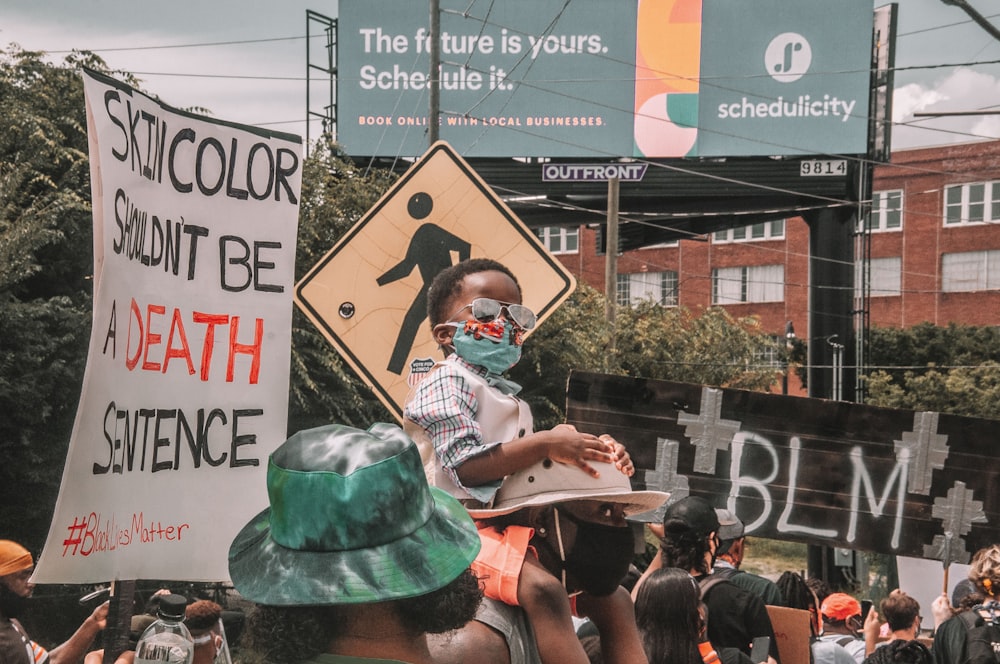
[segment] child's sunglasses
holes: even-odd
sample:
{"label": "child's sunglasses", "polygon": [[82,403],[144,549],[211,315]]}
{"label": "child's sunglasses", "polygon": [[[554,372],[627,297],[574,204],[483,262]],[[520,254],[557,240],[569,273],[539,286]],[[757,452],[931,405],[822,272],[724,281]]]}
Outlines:
{"label": "child's sunglasses", "polygon": [[532,330],[538,321],[535,313],[524,305],[503,303],[491,298],[475,298],[468,306],[471,310],[472,316],[481,322],[488,322],[494,320],[505,310],[509,319],[513,321],[517,326],[525,330]]}

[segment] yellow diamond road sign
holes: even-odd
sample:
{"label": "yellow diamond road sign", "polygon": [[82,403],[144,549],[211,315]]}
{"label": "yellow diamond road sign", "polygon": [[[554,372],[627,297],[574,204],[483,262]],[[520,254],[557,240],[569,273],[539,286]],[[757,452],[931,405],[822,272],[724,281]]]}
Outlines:
{"label": "yellow diamond road sign", "polygon": [[508,266],[516,276],[523,290],[524,304],[535,311],[542,322],[574,291],[574,277],[549,253],[534,234],[446,142],[436,142],[296,286],[296,303],[337,349],[352,368],[368,382],[388,409],[401,419],[403,404],[410,389],[443,356],[433,341],[426,313],[426,293],[432,279],[444,268],[470,257],[492,258]]}

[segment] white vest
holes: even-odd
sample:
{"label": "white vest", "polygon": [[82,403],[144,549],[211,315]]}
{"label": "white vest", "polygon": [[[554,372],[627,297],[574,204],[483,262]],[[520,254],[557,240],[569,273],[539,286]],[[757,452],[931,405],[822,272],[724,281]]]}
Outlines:
{"label": "white vest", "polygon": [[[452,369],[462,374],[474,395],[478,406],[475,419],[480,428],[481,438],[484,443],[507,442],[533,432],[533,419],[527,403],[513,395],[506,395],[488,384],[485,379],[460,364],[446,361],[435,366],[432,372],[447,364]],[[456,485],[440,464],[440,460],[434,452],[434,446],[425,430],[410,420],[404,420],[404,431],[415,441],[420,452],[429,484],[439,487],[460,500],[473,500],[468,492]]]}

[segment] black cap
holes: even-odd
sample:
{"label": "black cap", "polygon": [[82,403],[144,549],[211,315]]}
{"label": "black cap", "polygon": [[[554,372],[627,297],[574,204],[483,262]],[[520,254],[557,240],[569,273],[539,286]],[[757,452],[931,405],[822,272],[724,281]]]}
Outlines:
{"label": "black cap", "polygon": [[970,579],[962,579],[954,588],[951,597],[951,606],[958,609],[964,598],[979,591]]}
{"label": "black cap", "polygon": [[175,620],[182,620],[185,616],[187,601],[186,597],[176,594],[168,594],[161,597],[158,609],[158,616],[162,618],[167,618]]}
{"label": "black cap", "polygon": [[708,502],[701,498],[693,496],[688,496],[668,506],[665,512],[663,521],[665,533],[679,535],[690,533],[702,536],[719,530],[719,521],[715,510]]}

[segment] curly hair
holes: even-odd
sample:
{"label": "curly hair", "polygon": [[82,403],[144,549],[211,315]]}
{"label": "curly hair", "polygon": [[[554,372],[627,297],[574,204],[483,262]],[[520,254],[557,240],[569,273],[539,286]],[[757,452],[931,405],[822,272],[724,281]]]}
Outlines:
{"label": "curly hair", "polygon": [[908,641],[900,639],[891,642],[885,647],[888,651],[889,659],[893,664],[931,664],[933,657],[927,647],[917,640],[912,640]]}
{"label": "curly hair", "polygon": [[650,575],[638,590],[635,603],[636,619],[646,654],[650,664],[701,664],[702,660],[698,650],[698,643],[705,624],[699,611],[700,602],[700,592],[696,583],[686,571],[678,568],[662,568]]}
{"label": "curly hair", "polygon": [[806,580],[806,584],[816,595],[817,601],[821,604],[832,592],[828,584],[820,578],[816,577],[812,577]]}
{"label": "curly hair", "polygon": [[427,292],[427,311],[430,324],[432,328],[440,323],[445,322],[452,312],[446,310],[448,301],[461,292],[462,282],[467,275],[490,271],[498,271],[510,277],[521,294],[521,288],[516,278],[509,268],[495,260],[484,258],[472,258],[458,263],[443,270],[435,276]]}
{"label": "curly hair", "polygon": [[977,551],[973,556],[968,574],[969,579],[988,596],[995,597],[1000,593],[1000,544],[994,544]]}
{"label": "curly hair", "polygon": [[[350,621],[345,618],[345,609],[341,606],[273,606],[259,605],[248,615],[246,631],[241,643],[242,661],[248,664],[293,664],[307,660],[328,650],[332,641],[343,634]],[[422,633],[441,633],[460,628],[474,617],[482,598],[479,580],[471,569],[467,569],[446,586],[427,594],[393,601],[399,621],[408,629]]]}
{"label": "curly hair", "polygon": [[205,630],[215,626],[221,618],[223,609],[220,605],[213,601],[209,600],[197,600],[186,607],[184,623],[192,631],[201,630]]}
{"label": "curly hair", "polygon": [[242,661],[248,664],[290,664],[306,660],[327,651],[331,641],[337,636],[342,625],[337,606],[298,606],[286,607],[258,605],[248,614],[245,632],[240,647]]}

